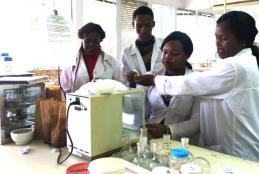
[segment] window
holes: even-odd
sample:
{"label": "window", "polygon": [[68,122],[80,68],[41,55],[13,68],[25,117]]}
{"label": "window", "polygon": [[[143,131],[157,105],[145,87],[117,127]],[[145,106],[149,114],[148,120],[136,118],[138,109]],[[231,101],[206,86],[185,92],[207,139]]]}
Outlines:
{"label": "window", "polygon": [[216,58],[217,54],[216,56],[215,31],[215,20],[214,15],[206,13],[198,12],[197,17],[197,32],[195,40],[194,39],[195,45],[195,49],[194,55],[197,61],[199,60],[202,61],[212,61]]}
{"label": "window", "polygon": [[167,35],[173,31],[175,31],[176,25],[176,10],[174,7],[157,4],[153,4],[152,7],[152,9],[154,13],[155,26],[153,32],[154,35],[159,38],[165,38]]}
{"label": "window", "polygon": [[116,41],[117,37],[116,30],[116,0],[85,0],[83,12],[84,10],[85,12],[83,16],[83,25],[84,25],[89,22],[97,23],[97,24],[101,25],[101,26],[105,32],[106,36],[105,39],[101,42],[102,48],[106,53],[112,55],[115,59],[117,55],[117,49],[116,51],[117,46],[117,42]]}
{"label": "window", "polygon": [[137,36],[136,37],[136,33],[132,25],[132,17],[134,10],[140,6],[147,5],[147,3],[142,2],[138,1],[128,0],[121,0],[121,18],[122,16],[121,23],[121,49],[123,49],[133,42],[134,42]]}
{"label": "window", "polygon": [[195,63],[199,63],[212,60],[215,58],[216,53],[215,36],[214,37],[215,29],[215,24],[214,15],[205,13],[182,9],[177,9],[177,30],[180,31],[185,32],[192,40],[194,46],[194,50],[192,55],[189,61],[194,64]]}
{"label": "window", "polygon": [[71,33],[71,28],[72,24],[71,17],[71,0],[66,0],[9,0],[0,2],[0,19],[5,27],[1,27],[0,36],[1,40],[0,45],[0,52],[8,52],[13,57],[14,63],[14,68],[20,71],[44,68],[52,69],[68,64],[69,57],[73,56],[73,49]]}
{"label": "window", "polygon": [[[153,32],[156,37],[164,38],[170,33],[176,30],[183,32],[189,35],[193,42],[194,46],[194,51],[189,61],[192,63],[198,63],[206,61],[209,59],[214,59],[215,55],[215,44],[214,40],[215,40],[214,36],[215,24],[214,17],[213,15],[184,9],[177,9],[173,7],[157,4],[153,4],[152,7],[154,14],[156,25]],[[206,35],[206,37],[202,36]]]}

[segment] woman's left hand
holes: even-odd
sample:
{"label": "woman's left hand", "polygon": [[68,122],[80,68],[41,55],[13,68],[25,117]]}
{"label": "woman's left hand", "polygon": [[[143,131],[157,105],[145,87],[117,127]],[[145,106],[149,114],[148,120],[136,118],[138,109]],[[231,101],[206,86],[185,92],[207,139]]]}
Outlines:
{"label": "woman's left hand", "polygon": [[140,75],[135,77],[135,82],[140,85],[147,86],[151,86],[155,85],[154,78],[155,76],[151,74],[146,74],[144,75]]}
{"label": "woman's left hand", "polygon": [[147,129],[148,133],[149,134],[154,138],[159,138],[163,136],[165,133],[166,135],[167,129],[168,128],[164,125],[159,123],[153,123],[149,124],[146,124]]}

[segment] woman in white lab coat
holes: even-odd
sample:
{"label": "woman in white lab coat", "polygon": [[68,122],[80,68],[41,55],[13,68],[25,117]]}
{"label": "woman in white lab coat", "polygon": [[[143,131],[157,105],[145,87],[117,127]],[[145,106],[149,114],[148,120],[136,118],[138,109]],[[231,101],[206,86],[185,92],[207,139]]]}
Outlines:
{"label": "woman in white lab coat", "polygon": [[[146,126],[150,135],[156,138],[161,137],[166,133],[171,133],[172,138],[178,138],[185,137],[194,138],[198,138],[193,135],[198,135],[199,129],[199,102],[196,97],[188,96],[180,96],[160,95],[158,90],[155,86],[151,86],[147,92],[147,103],[146,107],[148,118],[148,124]],[[162,52],[162,61],[164,65],[165,69],[155,73],[156,75],[175,76],[182,75],[186,75],[192,72],[192,68],[187,60],[191,55],[193,51],[193,45],[191,40],[187,34],[177,31],[175,31],[168,35],[164,40],[161,46]]]}
{"label": "woman in white lab coat", "polygon": [[200,126],[203,144],[204,146],[209,147],[214,146],[220,151],[227,154],[259,162],[259,109],[258,105],[259,101],[259,53],[258,48],[254,44],[255,37],[259,31],[256,28],[255,21],[252,16],[244,12],[238,11],[232,11],[223,15],[217,20],[216,33],[216,41],[217,51],[220,59],[217,64],[208,71],[201,73],[194,73],[184,76],[174,76],[170,77],[164,76],[156,76],[148,75],[136,77],[136,82],[143,85],[155,85],[161,95],[186,95],[199,96],[201,99],[200,114]]}
{"label": "woman in white lab coat", "polygon": [[100,25],[92,23],[88,23],[81,28],[78,33],[78,37],[83,40],[77,56],[75,65],[68,67],[64,69],[61,75],[60,83],[62,88],[65,93],[72,92],[76,91],[83,85],[93,80],[98,79],[113,79],[119,81],[121,80],[121,64],[115,59],[111,56],[102,51],[100,44],[105,37],[105,33]]}
{"label": "woman in white lab coat", "polygon": [[162,40],[154,37],[152,34],[152,31],[155,25],[154,17],[152,9],[146,6],[141,6],[136,9],[133,14],[133,20],[132,24],[135,29],[138,36],[135,42],[131,44],[123,50],[122,57],[122,65],[123,63],[122,74],[124,83],[128,85],[132,82],[134,87],[134,81],[133,77],[137,70],[137,74],[144,74],[147,72],[155,70],[159,70],[163,68],[163,65],[161,61],[161,55],[162,53],[160,48],[161,46]]}

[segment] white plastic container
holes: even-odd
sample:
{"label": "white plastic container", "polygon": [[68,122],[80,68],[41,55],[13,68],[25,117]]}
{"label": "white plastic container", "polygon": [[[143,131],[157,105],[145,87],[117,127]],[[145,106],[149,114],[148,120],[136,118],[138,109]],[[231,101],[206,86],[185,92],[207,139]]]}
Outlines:
{"label": "white plastic container", "polygon": [[107,157],[105,158],[101,158],[91,161],[88,168],[91,174],[125,174],[126,168],[124,163],[122,159],[118,158],[111,157]]}

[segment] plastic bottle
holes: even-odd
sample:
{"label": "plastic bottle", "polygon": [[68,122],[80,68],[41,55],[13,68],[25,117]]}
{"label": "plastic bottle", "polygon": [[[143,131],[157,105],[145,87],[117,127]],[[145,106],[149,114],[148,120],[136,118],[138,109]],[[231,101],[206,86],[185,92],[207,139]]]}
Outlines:
{"label": "plastic bottle", "polygon": [[13,61],[12,57],[8,56],[4,57],[4,65],[5,73],[11,73],[13,71],[12,68]]}
{"label": "plastic bottle", "polygon": [[170,153],[169,160],[169,166],[173,174],[179,172],[181,168],[182,165],[190,162],[190,161],[188,157],[189,152],[188,151],[187,149],[179,148],[174,148],[176,149],[172,149]]}
{"label": "plastic bottle", "polygon": [[1,53],[0,62],[0,74],[5,74],[5,63],[4,59],[7,55],[8,56],[10,55],[7,53]]}

